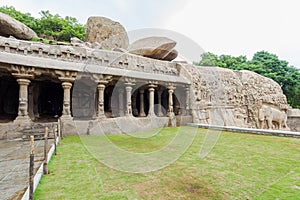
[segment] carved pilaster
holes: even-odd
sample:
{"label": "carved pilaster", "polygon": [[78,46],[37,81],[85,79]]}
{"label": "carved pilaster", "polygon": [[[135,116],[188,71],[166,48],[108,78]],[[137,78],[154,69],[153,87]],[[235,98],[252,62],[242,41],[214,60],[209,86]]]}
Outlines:
{"label": "carved pilaster", "polygon": [[126,84],[125,90],[126,88],[126,116],[132,116],[132,104],[131,99],[132,85],[134,84],[130,83],[126,83],[125,86]]}
{"label": "carved pilaster", "polygon": [[190,87],[188,86],[185,87],[186,95],[185,111],[186,113],[184,114],[189,115],[190,115]]}
{"label": "carved pilaster", "polygon": [[132,104],[131,100],[132,88],[133,90],[132,86],[135,85],[135,79],[133,78],[125,77],[123,78],[125,83],[126,88],[125,86],[126,94],[126,111],[125,115],[128,116],[132,116]]}
{"label": "carved pilaster", "polygon": [[149,87],[149,108],[148,117],[152,117],[155,116],[154,107],[154,94],[156,85],[150,84]]}
{"label": "carved pilaster", "polygon": [[173,85],[170,85],[168,88],[168,92],[169,96],[168,101],[168,116],[172,116],[174,115],[173,102],[173,95],[175,88]]}
{"label": "carved pilaster", "polygon": [[98,100],[97,115],[98,118],[102,118],[105,117],[104,108],[104,95],[105,85],[103,84],[98,84],[97,88],[98,90]]}
{"label": "carved pilaster", "polygon": [[140,95],[140,110],[139,117],[145,117],[146,115],[144,109],[144,89],[140,89],[139,91]]}
{"label": "carved pilaster", "polygon": [[119,105],[119,116],[122,117],[124,116],[124,89],[122,88],[118,88]]}
{"label": "carved pilaster", "polygon": [[163,116],[162,109],[162,102],[161,98],[163,90],[163,88],[159,88],[157,91],[158,103],[158,116],[161,117]]}
{"label": "carved pilaster", "polygon": [[132,108],[133,110],[132,111],[134,116],[138,116],[139,112],[138,114],[137,103],[137,92],[135,92],[134,94],[133,92],[132,99]]}

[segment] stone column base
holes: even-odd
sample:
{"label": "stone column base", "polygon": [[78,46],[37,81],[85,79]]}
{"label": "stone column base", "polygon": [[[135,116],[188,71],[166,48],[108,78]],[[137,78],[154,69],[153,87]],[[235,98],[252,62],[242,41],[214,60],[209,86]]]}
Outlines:
{"label": "stone column base", "polygon": [[31,123],[32,123],[32,121],[29,116],[18,116],[13,122],[18,124]]}
{"label": "stone column base", "polygon": [[73,117],[69,115],[63,115],[59,118],[63,121],[64,120],[73,120]]}

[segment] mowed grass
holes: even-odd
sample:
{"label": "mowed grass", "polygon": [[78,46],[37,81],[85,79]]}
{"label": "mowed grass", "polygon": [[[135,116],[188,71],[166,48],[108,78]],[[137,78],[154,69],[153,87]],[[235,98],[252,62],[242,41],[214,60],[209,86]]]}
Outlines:
{"label": "mowed grass", "polygon": [[[63,139],[58,147],[58,155],[53,157],[49,164],[50,174],[43,177],[34,195],[34,199],[290,199],[295,200],[300,199],[300,140],[298,139],[268,136],[264,136],[226,132],[222,132],[216,144],[205,159],[199,158],[199,152],[205,140],[207,130],[190,127],[177,127],[175,128],[164,128],[155,135],[149,138],[136,138],[129,135],[108,135],[109,140],[121,149],[126,151],[142,153],[157,151],[172,142],[179,131],[188,134],[196,132],[191,145],[180,158],[171,164],[159,170],[143,173],[129,173],[116,170],[103,164],[90,153],[83,143],[84,139],[77,136],[70,136]],[[102,141],[104,136],[84,136],[93,141]],[[115,155],[111,155],[112,160]]]}

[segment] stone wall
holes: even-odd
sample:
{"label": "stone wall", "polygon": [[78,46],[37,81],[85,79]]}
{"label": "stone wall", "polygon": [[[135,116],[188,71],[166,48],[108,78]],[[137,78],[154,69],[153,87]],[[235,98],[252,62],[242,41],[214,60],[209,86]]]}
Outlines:
{"label": "stone wall", "polygon": [[300,109],[290,109],[288,112],[288,118],[287,123],[291,130],[292,131],[300,132]]}

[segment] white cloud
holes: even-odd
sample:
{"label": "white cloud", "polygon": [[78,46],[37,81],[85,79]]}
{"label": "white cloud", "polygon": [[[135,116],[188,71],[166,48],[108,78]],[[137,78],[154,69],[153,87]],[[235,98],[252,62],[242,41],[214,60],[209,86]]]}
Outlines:
{"label": "white cloud", "polygon": [[247,55],[249,58],[254,53],[261,50],[266,50],[276,54],[282,59],[289,60],[292,64],[300,66],[300,59],[294,56],[296,50],[299,54],[299,26],[296,25],[296,20],[300,18],[299,12],[295,12],[297,7],[288,3],[284,3],[284,7],[279,1],[261,1],[257,0],[247,1],[240,1],[232,0],[222,1],[212,0],[208,1],[190,0],[183,9],[173,15],[169,16],[165,22],[164,27],[184,34],[193,39],[207,51],[211,51],[218,54]]}

